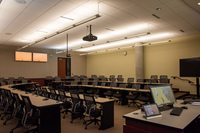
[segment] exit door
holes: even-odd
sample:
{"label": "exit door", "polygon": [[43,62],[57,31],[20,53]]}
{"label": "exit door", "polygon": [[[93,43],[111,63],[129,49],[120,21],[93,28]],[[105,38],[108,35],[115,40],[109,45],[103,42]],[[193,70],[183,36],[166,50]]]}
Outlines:
{"label": "exit door", "polygon": [[60,76],[60,78],[65,78],[65,76],[71,76],[71,58],[66,58],[58,57],[58,76]]}

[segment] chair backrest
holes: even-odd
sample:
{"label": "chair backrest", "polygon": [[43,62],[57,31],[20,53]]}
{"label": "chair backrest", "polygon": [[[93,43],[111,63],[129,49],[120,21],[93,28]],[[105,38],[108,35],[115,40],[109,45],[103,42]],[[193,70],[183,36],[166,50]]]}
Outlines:
{"label": "chair backrest", "polygon": [[84,97],[85,104],[84,102],[86,114],[89,114],[90,116],[90,112],[93,107],[94,111],[96,107],[96,103],[93,95],[83,95]]}
{"label": "chair backrest", "polygon": [[98,84],[98,82],[94,81],[92,83],[93,86],[97,86]]}
{"label": "chair backrest", "polygon": [[107,81],[107,79],[108,78],[104,77],[100,80],[103,81]]}
{"label": "chair backrest", "polygon": [[116,78],[110,78],[111,83],[112,82],[116,81]]}
{"label": "chair backrest", "polygon": [[158,75],[151,75],[151,78],[149,79],[158,79]]}
{"label": "chair backrest", "polygon": [[79,78],[79,76],[77,75],[73,75],[74,80],[75,79]]}
{"label": "chair backrest", "polygon": [[106,86],[106,82],[103,82],[102,81],[101,86]]}
{"label": "chair backrest", "polygon": [[14,84],[14,81],[10,80],[8,80],[8,85]]}
{"label": "chair backrest", "polygon": [[149,85],[144,85],[144,89],[149,90],[150,89]]}
{"label": "chair backrest", "polygon": [[20,80],[23,82],[21,83],[28,83],[28,80],[24,79]]}
{"label": "chair backrest", "polygon": [[99,81],[99,80],[96,76],[95,79],[94,77],[92,81],[94,82],[95,81]]}
{"label": "chair backrest", "polygon": [[3,81],[5,81],[4,77],[0,77],[0,82]]}
{"label": "chair backrest", "polygon": [[74,81],[70,83],[72,84],[70,85],[78,85],[78,83]]}
{"label": "chair backrest", "polygon": [[122,75],[118,75],[117,79],[118,78],[122,78]]}
{"label": "chair backrest", "polygon": [[88,82],[87,81],[83,81],[82,84],[83,85],[88,85]]}
{"label": "chair backrest", "polygon": [[91,78],[97,78],[97,75],[91,75]]}
{"label": "chair backrest", "polygon": [[123,82],[124,80],[124,78],[117,78],[118,81]]}
{"label": "chair backrest", "polygon": [[32,115],[33,111],[33,107],[29,97],[27,96],[21,95],[23,101],[25,105],[24,108],[24,112],[26,116],[27,113],[30,117]]}
{"label": "chair backrest", "polygon": [[6,85],[7,84],[3,81],[1,81],[0,84],[2,86]]}
{"label": "chair backrest", "polygon": [[9,77],[8,80],[10,81],[14,81],[15,80],[14,77]]}
{"label": "chair backrest", "polygon": [[87,78],[85,78],[81,81],[84,82],[89,82],[89,79]]}
{"label": "chair backrest", "polygon": [[21,95],[23,101],[25,106],[24,107],[23,109],[24,113],[22,120],[22,122],[21,122],[23,126],[28,127],[29,127],[29,126],[28,122],[29,124],[32,118],[32,116],[34,112],[33,106],[29,97],[27,96],[25,96]]}
{"label": "chair backrest", "polygon": [[52,79],[52,76],[46,76],[46,79]]}
{"label": "chair backrest", "polygon": [[134,84],[133,83],[132,88],[136,89],[140,89],[141,87],[141,85],[139,84]]}
{"label": "chair backrest", "polygon": [[65,79],[70,79],[72,77],[70,76],[66,76]]}
{"label": "chair backrest", "polygon": [[57,98],[56,92],[55,89],[51,88],[50,91],[50,98],[56,100]]}
{"label": "chair backrest", "polygon": [[46,87],[42,87],[42,95],[47,98],[48,98],[48,94],[47,89]]}
{"label": "chair backrest", "polygon": [[21,81],[22,81],[23,78],[24,80],[24,77],[18,77],[18,80]]}
{"label": "chair backrest", "polygon": [[80,106],[81,102],[80,98],[78,93],[70,93],[72,102],[72,112],[76,112],[76,107],[79,106]]}
{"label": "chair backrest", "polygon": [[117,87],[122,88],[126,88],[126,84],[119,84],[119,86]]}
{"label": "chair backrest", "polygon": [[61,81],[61,80],[60,76],[55,76],[55,81]]}
{"label": "chair backrest", "polygon": [[64,102],[65,102],[67,97],[65,91],[63,90],[58,90],[59,95],[58,100]]}
{"label": "chair backrest", "polygon": [[17,93],[11,93],[13,94],[14,102],[14,106],[13,117],[17,117],[16,114],[17,116],[17,112],[18,114],[21,110],[22,105],[21,104],[19,96]]}
{"label": "chair backrest", "polygon": [[80,82],[80,79],[79,78],[75,78],[74,82],[75,81],[76,82]]}
{"label": "chair backrest", "polygon": [[168,76],[166,75],[160,75],[160,79],[168,79]]}
{"label": "chair backrest", "polygon": [[128,83],[133,82],[134,82],[134,78],[128,78],[127,81]]}
{"label": "chair backrest", "polygon": [[113,82],[111,82],[110,85],[110,87],[117,87],[117,83]]}
{"label": "chair backrest", "polygon": [[80,75],[81,80],[82,79],[86,77],[85,75]]}
{"label": "chair backrest", "polygon": [[170,78],[169,80],[167,75],[160,75],[160,83],[169,83],[170,82]]}
{"label": "chair backrest", "polygon": [[104,75],[100,75],[99,78],[100,79],[104,78]]}
{"label": "chair backrest", "polygon": [[115,78],[115,75],[110,75],[110,78]]}

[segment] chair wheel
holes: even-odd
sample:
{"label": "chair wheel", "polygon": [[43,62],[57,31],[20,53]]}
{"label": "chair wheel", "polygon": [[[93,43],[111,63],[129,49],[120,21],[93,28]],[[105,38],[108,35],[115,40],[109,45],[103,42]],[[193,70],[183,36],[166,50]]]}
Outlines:
{"label": "chair wheel", "polygon": [[6,122],[4,122],[3,125],[6,125]]}
{"label": "chair wheel", "polygon": [[87,127],[84,128],[87,129]]}
{"label": "chair wheel", "polygon": [[73,123],[73,121],[70,122]]}
{"label": "chair wheel", "polygon": [[10,133],[13,133],[13,131],[10,131]]}
{"label": "chair wheel", "polygon": [[86,124],[85,120],[83,123],[84,124]]}

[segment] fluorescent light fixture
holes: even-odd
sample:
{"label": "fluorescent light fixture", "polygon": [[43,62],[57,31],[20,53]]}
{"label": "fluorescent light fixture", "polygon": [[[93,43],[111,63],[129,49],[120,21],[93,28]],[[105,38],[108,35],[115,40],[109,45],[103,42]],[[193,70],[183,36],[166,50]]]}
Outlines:
{"label": "fluorescent light fixture", "polygon": [[99,18],[100,17],[102,17],[98,14],[95,15],[85,19],[70,26],[56,32],[51,34],[36,41],[32,43],[18,49],[16,50],[21,50],[27,47],[43,41],[47,39],[55,36],[71,29],[78,26],[93,20]]}
{"label": "fluorescent light fixture", "polygon": [[148,24],[139,24],[141,25],[136,25],[127,27],[119,30],[112,31],[112,32],[100,35],[98,35],[98,38],[101,39],[109,38],[110,37],[123,35],[128,33],[132,33],[137,31],[146,30],[148,29]]}
{"label": "fluorescent light fixture", "polygon": [[157,44],[169,42],[172,42],[172,40],[167,40],[165,41],[160,41],[151,43],[141,44],[141,46],[152,45],[153,44]]}
{"label": "fluorescent light fixture", "polygon": [[86,52],[95,51],[105,49],[109,49],[114,47],[118,47],[126,45],[132,45],[137,42],[144,42],[151,41],[159,39],[163,39],[169,36],[169,34],[167,33],[159,33],[161,34],[156,34],[152,35],[144,36],[136,38],[134,38],[126,39],[114,42],[102,44],[101,45],[97,45],[85,48],[78,49],[75,51]]}

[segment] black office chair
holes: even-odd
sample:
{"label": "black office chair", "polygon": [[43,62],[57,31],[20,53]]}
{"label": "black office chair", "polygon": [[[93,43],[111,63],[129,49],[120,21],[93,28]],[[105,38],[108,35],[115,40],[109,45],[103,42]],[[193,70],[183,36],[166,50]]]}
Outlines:
{"label": "black office chair", "polygon": [[94,94],[95,90],[94,86],[97,86],[98,84],[98,82],[94,81],[92,83],[93,88],[90,87],[86,87],[86,93],[89,94]]}
{"label": "black office chair", "polygon": [[15,80],[14,77],[10,77],[9,76],[8,81],[9,86],[11,84],[15,84]]}
{"label": "black office chair", "polygon": [[170,83],[170,78],[169,80],[167,75],[160,75],[160,83]]}
{"label": "black office chair", "polygon": [[[144,104],[152,103],[151,102],[151,96],[150,92],[140,92],[140,96],[138,98],[139,102],[140,101],[144,103],[140,103],[140,107]],[[145,90],[149,90],[149,86],[147,85],[145,85],[144,88]]]}
{"label": "black office chair", "polygon": [[14,130],[22,126],[23,111],[24,104],[20,99],[18,94],[17,93],[13,93],[14,101],[14,110],[12,115],[14,119],[15,117],[16,121],[17,119],[18,121],[17,125],[13,128],[12,129],[10,132],[11,133],[13,133]]}
{"label": "black office chair", "polygon": [[71,118],[71,122],[72,124],[74,120],[78,118],[83,119],[84,115],[82,114],[85,112],[82,100],[80,98],[78,93],[70,93],[71,97],[72,107]]}
{"label": "black office chair", "polygon": [[[128,78],[127,81],[127,88],[131,88],[132,86],[133,81],[134,83],[134,78]],[[131,82],[132,82],[132,83],[131,84]]]}
{"label": "black office chair", "polygon": [[[24,103],[23,113],[22,124],[23,126],[27,128],[27,129],[26,133],[31,132],[38,132],[39,126],[38,120],[39,116],[39,112],[37,110],[32,104],[29,97],[27,96],[25,96],[21,95],[22,99]],[[30,130],[28,130],[30,126],[34,126],[35,127],[36,125],[36,128],[34,128]]]}
{"label": "black office chair", "polygon": [[58,90],[59,96],[58,95],[58,100],[63,102],[63,104],[61,106],[61,111],[62,109],[61,113],[65,113],[64,114],[63,118],[65,118],[65,115],[69,113],[67,112],[72,112],[69,110],[72,106],[70,101],[67,101],[67,97],[65,91],[63,90]]}
{"label": "black office chair", "polygon": [[76,93],[78,89],[77,90],[78,86],[78,83],[74,81],[73,82],[72,81],[70,85],[71,85],[69,88],[69,92],[72,93]]}
{"label": "black office chair", "polygon": [[57,100],[58,96],[56,93],[56,90],[52,88],[48,89],[50,90],[49,97],[50,98],[56,100]]}
{"label": "black office chair", "polygon": [[150,83],[158,83],[158,76],[156,75],[152,75],[151,74]]}
{"label": "black office chair", "polygon": [[[113,95],[114,98],[117,98],[117,100],[115,100],[119,103],[117,104],[121,104],[122,100],[122,95],[123,97],[122,92],[124,92],[120,90],[116,90],[116,91]],[[126,88],[126,84],[119,84],[119,86],[117,87],[122,88]]]}
{"label": "black office chair", "polygon": [[96,124],[100,127],[98,128],[101,129],[101,127],[99,123],[101,120],[97,119],[97,118],[101,116],[101,109],[97,108],[96,102],[95,101],[94,96],[90,95],[84,95],[84,99],[85,103],[84,102],[85,112],[85,117],[87,116],[91,119],[86,121],[85,120],[84,118],[84,124],[86,124],[85,127],[86,130],[87,128],[87,126],[94,122],[95,126]]}
{"label": "black office chair", "polygon": [[34,90],[36,95],[42,96],[42,91],[41,86],[37,83],[32,86],[34,86]]}
{"label": "black office chair", "polygon": [[5,108],[4,116],[0,119],[3,119],[6,115],[10,115],[11,116],[7,117],[3,124],[4,125],[6,125],[7,121],[11,120],[13,117],[12,116],[14,109],[14,103],[13,96],[10,90],[5,90],[5,91],[7,95],[7,99],[6,97],[7,102]]}
{"label": "black office chair", "polygon": [[3,86],[7,84],[3,81],[1,81],[0,84],[0,86]]}
{"label": "black office chair", "polygon": [[111,89],[108,89],[105,93],[104,91],[104,95],[110,98],[113,96],[113,93],[117,92],[111,88],[113,87],[117,87],[117,83],[113,82],[111,82],[110,85]]}
{"label": "black office chair", "polygon": [[3,105],[4,103],[3,108],[4,112],[0,114],[1,120],[3,120],[5,116],[10,115],[6,120],[4,123],[5,126],[6,122],[12,118],[13,106],[14,102],[13,104],[13,98],[10,90],[6,90],[2,89],[1,92],[3,96],[5,99],[3,100],[6,100],[2,102],[4,102]]}
{"label": "black office chair", "polygon": [[[42,87],[42,96],[46,98],[49,98],[49,94],[46,87]],[[51,87],[50,88],[51,90]]]}
{"label": "black office chair", "polygon": [[[85,92],[85,88],[87,87],[82,86],[78,87],[77,93],[78,92],[80,94],[86,93]],[[84,80],[86,81],[82,81],[82,85],[88,85],[88,81]]]}
{"label": "black office chair", "polygon": [[[140,107],[138,106],[136,101],[138,98],[140,94],[139,92],[134,91],[130,91],[128,95],[126,95],[126,98],[131,102],[128,102],[128,106],[129,108],[132,103],[134,105],[135,103],[138,108]],[[140,84],[133,84],[132,87],[134,89],[140,89]]]}

